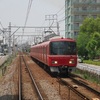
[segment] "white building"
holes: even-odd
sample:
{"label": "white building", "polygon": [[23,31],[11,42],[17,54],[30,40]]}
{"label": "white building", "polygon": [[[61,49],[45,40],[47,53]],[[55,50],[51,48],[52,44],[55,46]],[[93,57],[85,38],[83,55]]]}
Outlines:
{"label": "white building", "polygon": [[65,37],[70,38],[76,38],[79,32],[80,25],[81,25],[83,21],[86,17],[93,16],[95,19],[99,14],[100,16],[100,0],[65,0]]}

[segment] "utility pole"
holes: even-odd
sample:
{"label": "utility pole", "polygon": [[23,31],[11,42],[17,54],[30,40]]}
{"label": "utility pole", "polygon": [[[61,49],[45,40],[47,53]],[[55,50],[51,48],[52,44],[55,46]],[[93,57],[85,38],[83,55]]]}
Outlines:
{"label": "utility pole", "polygon": [[11,22],[9,22],[9,29],[8,27],[9,31],[9,55],[11,52]]}
{"label": "utility pole", "polygon": [[[58,17],[57,14],[54,14],[50,15],[45,15],[45,20],[48,20],[49,22],[49,29],[51,29],[51,28],[54,23],[54,20],[56,22],[57,34],[60,35],[59,28],[59,24],[57,20]],[[50,26],[50,24],[51,24],[51,25]]]}
{"label": "utility pole", "polygon": [[57,32],[60,37],[59,27],[59,23],[57,21]]}
{"label": "utility pole", "polygon": [[3,44],[6,44],[6,36],[7,28],[3,28],[2,33],[3,31]]}
{"label": "utility pole", "polygon": [[15,54],[15,35],[13,33],[13,54]]}

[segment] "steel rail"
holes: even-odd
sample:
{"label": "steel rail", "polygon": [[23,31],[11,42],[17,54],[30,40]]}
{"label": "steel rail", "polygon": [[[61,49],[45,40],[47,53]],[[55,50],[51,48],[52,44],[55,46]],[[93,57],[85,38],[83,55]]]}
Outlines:
{"label": "steel rail", "polygon": [[19,77],[18,75],[19,79],[18,77],[19,80],[19,95],[17,96],[19,96],[18,100],[22,100],[22,87],[21,80],[22,82],[21,70],[21,56],[19,56],[19,62],[20,60],[19,67],[19,72],[18,70],[19,74],[18,73]]}
{"label": "steel rail", "polygon": [[91,91],[97,94],[98,95],[100,95],[100,91],[98,91],[93,88],[89,86],[87,86],[89,85],[85,83],[81,80],[74,79],[73,77],[69,76],[73,81],[77,82],[77,83],[82,85]]}
{"label": "steel rail", "polygon": [[28,69],[29,74],[34,85],[39,97],[39,100],[44,100],[42,96],[36,83],[30,70],[28,66],[25,61],[24,57],[23,56],[23,60],[27,69]]}
{"label": "steel rail", "polygon": [[60,79],[61,82],[68,86],[69,90],[70,89],[79,96],[83,99],[86,100],[92,100],[90,98],[81,93],[77,90],[71,85],[67,82],[62,79]]}

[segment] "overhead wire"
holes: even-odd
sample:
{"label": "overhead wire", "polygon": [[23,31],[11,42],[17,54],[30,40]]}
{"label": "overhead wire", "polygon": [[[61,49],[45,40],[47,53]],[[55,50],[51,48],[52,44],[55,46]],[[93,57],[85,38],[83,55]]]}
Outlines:
{"label": "overhead wire", "polygon": [[2,28],[2,30],[0,27],[0,30],[3,34],[3,30],[4,28],[0,20],[0,24]]}
{"label": "overhead wire", "polygon": [[[65,5],[56,13],[57,16],[60,15],[58,16],[62,15],[65,11],[60,14],[61,15],[57,14],[59,13],[64,9]],[[50,26],[49,28],[51,28],[54,23],[54,21],[53,21]],[[64,18],[64,17],[63,16],[63,18]],[[58,20],[58,22],[59,22],[59,21]]]}
{"label": "overhead wire", "polygon": [[[59,16],[63,15],[65,12],[64,10],[61,14],[60,12],[65,8],[65,3],[64,5],[56,14]],[[65,16],[61,18],[58,22],[60,22],[60,23],[64,21],[65,20]]]}
{"label": "overhead wire", "polygon": [[64,9],[65,5],[56,13],[57,14]]}
{"label": "overhead wire", "polygon": [[4,28],[2,24],[0,20],[0,24],[2,28],[3,30]]}
{"label": "overhead wire", "polygon": [[[26,17],[23,30],[22,35],[21,41],[22,39],[24,34],[25,29],[28,19],[30,11],[32,4],[33,0],[29,0],[28,5],[26,16]],[[23,42],[21,42],[21,43],[22,43]]]}
{"label": "overhead wire", "polygon": [[[64,6],[56,13],[58,16],[62,16],[60,15],[64,14],[65,11],[64,10],[61,14],[60,12],[65,8],[65,3]],[[65,16],[61,18],[58,22],[61,22],[65,20]],[[51,27],[53,24],[50,25],[50,26]]]}
{"label": "overhead wire", "polygon": [[[56,15],[59,15],[58,13],[59,13],[64,9],[65,5],[58,11],[57,11]],[[63,11],[60,15],[63,14],[64,13]],[[44,20],[43,25],[45,22]],[[50,26],[53,25],[52,23]]]}
{"label": "overhead wire", "polygon": [[59,23],[63,22],[65,19],[65,18],[64,16],[62,19],[57,22],[61,22]]}
{"label": "overhead wire", "polygon": [[[24,26],[23,30],[23,34],[24,34],[24,30],[27,23],[27,22],[29,15],[32,3],[33,0],[29,0],[28,5],[26,17]],[[64,9],[65,5],[55,14],[58,14],[59,16],[63,14],[64,12],[59,15],[60,12]],[[50,26],[51,27],[53,25],[54,21],[53,21]],[[46,22],[44,21],[42,25]],[[59,22],[60,22],[60,21],[59,20]]]}
{"label": "overhead wire", "polygon": [[[65,13],[65,9],[62,13],[61,11],[64,9],[65,5],[56,13],[59,17],[60,16],[63,15]],[[61,13],[60,14],[60,12],[61,12]],[[64,17],[65,17],[66,16],[64,16]]]}
{"label": "overhead wire", "polygon": [[62,13],[57,16],[59,16],[63,15],[65,12],[64,10]]}
{"label": "overhead wire", "polygon": [[[57,14],[59,18],[58,23],[60,24],[64,24],[65,18],[65,3],[64,5],[57,13]],[[62,32],[65,32],[65,28],[61,30],[59,30],[60,34],[62,34]]]}
{"label": "overhead wire", "polygon": [[29,15],[32,4],[32,1],[34,0],[29,0],[27,11],[25,22],[24,27],[25,29],[25,25],[26,26]]}
{"label": "overhead wire", "polygon": [[[56,15],[59,15],[59,13],[64,9],[65,5],[58,11],[57,11]],[[53,21],[49,27],[49,30],[55,22]],[[46,24],[45,23],[45,19],[43,23],[42,25]],[[60,15],[63,14],[65,12],[61,13]]]}
{"label": "overhead wire", "polygon": [[[58,22],[60,25],[62,21],[63,22],[65,19],[65,13],[64,15],[65,11],[65,3],[64,5],[57,13],[57,14],[60,19],[59,18]],[[64,32],[64,30],[65,29],[60,30],[59,28],[60,35],[62,33],[60,32]],[[63,23],[62,22],[62,24],[63,24]],[[63,31],[62,31],[62,30],[63,30]]]}

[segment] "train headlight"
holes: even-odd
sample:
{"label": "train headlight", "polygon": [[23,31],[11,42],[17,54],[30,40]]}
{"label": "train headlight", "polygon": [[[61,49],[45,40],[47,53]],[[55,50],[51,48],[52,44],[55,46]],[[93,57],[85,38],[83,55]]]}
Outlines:
{"label": "train headlight", "polygon": [[70,64],[74,64],[74,60],[70,60],[69,63]]}
{"label": "train headlight", "polygon": [[72,64],[72,61],[69,61],[69,64]]}
{"label": "train headlight", "polygon": [[57,64],[59,62],[55,61],[52,61],[52,64]]}

